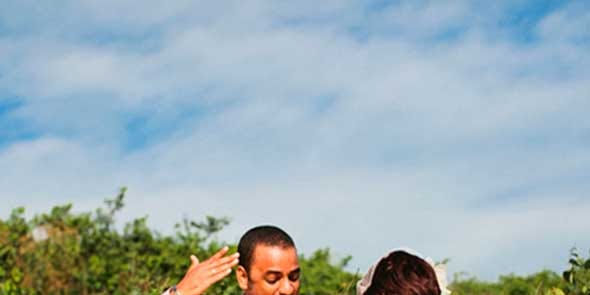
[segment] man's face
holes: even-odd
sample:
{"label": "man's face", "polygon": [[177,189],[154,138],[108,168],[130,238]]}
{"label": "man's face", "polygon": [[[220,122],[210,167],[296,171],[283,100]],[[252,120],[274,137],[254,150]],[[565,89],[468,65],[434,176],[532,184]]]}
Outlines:
{"label": "man's face", "polygon": [[238,280],[246,295],[294,295],[298,294],[300,283],[300,271],[296,249],[292,247],[285,248],[277,246],[256,245],[249,272],[242,271],[242,274],[238,273]]}

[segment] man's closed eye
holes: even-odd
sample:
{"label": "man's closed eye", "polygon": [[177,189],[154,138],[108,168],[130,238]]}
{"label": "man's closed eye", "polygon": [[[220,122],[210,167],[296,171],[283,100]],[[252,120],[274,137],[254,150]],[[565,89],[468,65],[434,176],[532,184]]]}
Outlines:
{"label": "man's closed eye", "polygon": [[300,276],[300,271],[298,270],[293,272],[288,275],[289,280],[294,282],[299,280]]}
{"label": "man's closed eye", "polygon": [[278,282],[280,280],[280,276],[276,275],[270,275],[265,277],[265,281],[270,284],[274,284]]}

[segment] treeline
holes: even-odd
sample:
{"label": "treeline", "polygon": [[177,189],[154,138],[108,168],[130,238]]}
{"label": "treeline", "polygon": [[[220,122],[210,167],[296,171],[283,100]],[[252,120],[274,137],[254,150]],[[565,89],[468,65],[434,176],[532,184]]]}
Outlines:
{"label": "treeline", "polygon": [[[0,219],[0,295],[61,294],[160,294],[163,289],[175,283],[183,276],[190,262],[188,256],[194,254],[201,258],[208,257],[221,247],[227,245],[234,251],[236,246],[219,241],[213,237],[230,222],[227,218],[207,217],[201,221],[186,219],[176,224],[174,235],[163,235],[149,228],[145,218],[139,218],[127,223],[122,231],[115,230],[115,216],[124,206],[125,188],[116,197],[105,201],[105,206],[92,212],[75,214],[71,212],[72,205],[56,206],[48,213],[38,215],[28,220],[24,216],[24,208],[16,208],[6,220]],[[500,277],[499,281],[493,283],[480,281],[475,278],[463,279],[455,278],[450,287],[454,294],[510,295],[539,294],[545,295],[576,294],[590,294],[590,259],[584,259],[573,250],[569,268],[562,276],[550,271],[544,271],[525,277],[510,275]],[[351,256],[335,262],[328,249],[319,249],[310,255],[301,257],[302,281],[300,293],[306,295],[355,294],[355,285],[360,275],[345,270]],[[212,287],[207,294],[240,294],[239,288],[231,275]]]}

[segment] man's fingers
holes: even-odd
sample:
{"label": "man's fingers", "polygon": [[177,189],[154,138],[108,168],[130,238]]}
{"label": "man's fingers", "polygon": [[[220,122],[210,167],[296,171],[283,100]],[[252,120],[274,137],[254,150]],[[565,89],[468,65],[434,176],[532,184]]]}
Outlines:
{"label": "man's fingers", "polygon": [[219,281],[227,276],[231,273],[231,268],[224,268],[222,271],[218,272],[211,276],[205,281],[205,285],[210,286]]}
{"label": "man's fingers", "polygon": [[197,288],[197,294],[199,294],[205,292],[208,288],[214,284],[227,276],[231,273],[231,267],[230,267],[224,266],[226,267],[221,267],[217,269],[214,269],[206,270],[208,274],[204,275],[204,276]]}
{"label": "man's fingers", "polygon": [[230,269],[235,266],[239,263],[239,261],[236,257],[236,259],[230,260],[225,263],[220,265],[212,269],[218,269],[223,271],[227,269]]}
{"label": "man's fingers", "polygon": [[201,282],[198,286],[198,294],[202,293],[212,285],[230,274],[233,267],[238,264],[238,260],[239,254],[235,253],[235,254],[224,257],[223,256],[229,249],[222,249],[207,260],[195,266],[199,269],[195,271],[195,279],[197,278]]}
{"label": "man's fingers", "polygon": [[222,274],[228,271],[232,272],[231,271],[231,268],[237,265],[238,264],[238,260],[239,259],[235,258],[234,259],[227,261],[224,263],[211,268],[204,270],[209,273],[208,274],[210,278],[215,277],[221,273]]}
{"label": "man's fingers", "polygon": [[235,259],[236,262],[233,266],[237,264],[239,256],[239,253],[234,253],[234,254],[224,257],[221,258],[215,261],[211,261],[209,265],[208,264],[208,268],[217,268],[225,264],[233,263]]}
{"label": "man's fingers", "polygon": [[220,249],[217,253],[212,256],[212,258],[217,259],[221,258],[222,257],[228,252],[229,248],[228,246],[224,246],[224,247]]}
{"label": "man's fingers", "polygon": [[204,262],[202,263],[209,264],[210,264],[224,256],[228,251],[230,249],[226,246],[225,246]]}

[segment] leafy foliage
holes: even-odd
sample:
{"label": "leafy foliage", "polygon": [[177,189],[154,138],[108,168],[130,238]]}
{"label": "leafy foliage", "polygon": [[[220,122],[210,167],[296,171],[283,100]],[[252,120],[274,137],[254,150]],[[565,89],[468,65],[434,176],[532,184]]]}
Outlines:
{"label": "leafy foliage", "polygon": [[453,283],[450,287],[454,294],[465,294],[500,295],[531,295],[552,294],[547,292],[562,285],[562,280],[557,274],[551,271],[545,270],[532,275],[523,277],[514,275],[513,274],[501,276],[497,283],[483,282],[479,281],[475,278],[471,278],[462,280],[456,277]]}
{"label": "leafy foliage", "polygon": [[[6,220],[0,219],[0,295],[75,294],[160,294],[162,290],[181,279],[190,263],[189,255],[193,254],[202,259],[210,256],[225,245],[230,246],[230,252],[236,252],[236,245],[222,243],[215,239],[215,235],[230,223],[229,219],[206,216],[203,222],[185,219],[175,225],[175,232],[172,236],[163,235],[150,229],[147,225],[147,217],[135,219],[125,225],[122,231],[115,230],[115,216],[124,206],[125,188],[116,197],[105,201],[105,206],[94,211],[76,214],[71,212],[72,205],[55,206],[49,213],[38,215],[29,220],[24,218],[25,208],[15,208]],[[484,282],[474,278],[462,278],[457,275],[450,287],[454,295],[529,295],[590,295],[590,258],[584,258],[573,248],[569,262],[570,267],[560,276],[550,271],[544,271],[528,276],[505,275],[499,278],[498,282]],[[355,284],[360,275],[345,271],[351,256],[335,260],[329,249],[319,249],[307,257],[301,256],[302,280],[301,295],[355,294]],[[226,278],[209,290],[207,294],[240,294],[235,278]]]}
{"label": "leafy foliage", "polygon": [[586,295],[590,294],[590,257],[585,259],[578,254],[577,249],[573,248],[570,252],[571,257],[569,261],[570,268],[563,273],[563,278],[567,283],[564,288],[567,294],[582,295]]}
{"label": "leafy foliage", "polygon": [[564,272],[562,278],[554,272],[546,270],[525,277],[513,275],[500,276],[499,281],[494,283],[480,281],[473,277],[465,279],[460,278],[456,275],[450,287],[454,295],[472,294],[489,295],[590,295],[590,258],[585,259],[579,255],[575,249],[571,250],[570,268]]}
{"label": "leafy foliage", "polygon": [[[230,252],[236,252],[236,245],[229,245],[218,241],[212,237],[229,223],[229,219],[206,216],[203,222],[185,219],[175,225],[175,235],[166,236],[152,230],[147,225],[147,217],[136,219],[126,224],[122,232],[115,230],[115,216],[124,206],[125,188],[116,198],[104,201],[106,206],[89,213],[75,214],[71,212],[72,205],[55,206],[50,213],[36,216],[31,220],[24,219],[25,208],[15,208],[7,220],[0,220],[0,295],[69,294],[160,294],[162,290],[181,279],[190,263],[189,255],[193,254],[202,259],[210,256],[225,245],[230,246]],[[342,290],[357,278],[343,269],[349,258],[332,265],[329,250],[323,249],[312,254],[309,259],[301,256],[301,265],[304,273],[315,274],[317,278],[303,276],[306,286],[301,293],[317,295],[332,294],[331,290]],[[240,294],[235,278],[227,278],[211,287],[208,294]],[[348,289],[352,295],[354,289]]]}
{"label": "leafy foliage", "polygon": [[356,294],[356,283],[361,277],[357,274],[352,274],[342,270],[349,264],[351,256],[343,258],[335,264],[330,263],[333,260],[329,249],[319,249],[308,258],[301,259],[301,269],[303,274],[301,284],[301,293],[309,295]]}

